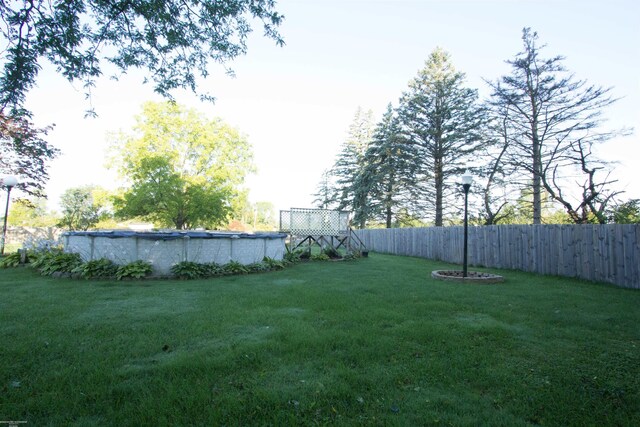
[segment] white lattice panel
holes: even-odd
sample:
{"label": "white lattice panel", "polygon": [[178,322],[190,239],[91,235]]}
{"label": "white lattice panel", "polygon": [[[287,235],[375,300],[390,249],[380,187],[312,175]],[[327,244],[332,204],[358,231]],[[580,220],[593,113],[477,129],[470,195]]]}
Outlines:
{"label": "white lattice panel", "polygon": [[348,233],[349,217],[350,213],[346,211],[340,211],[321,209],[303,209],[295,208],[288,211],[281,211],[280,217],[281,231],[285,231],[294,235],[315,236],[335,236]]}
{"label": "white lattice panel", "polygon": [[290,225],[291,211],[287,210],[283,210],[281,211],[280,212],[280,231],[283,232],[289,233],[290,231]]}

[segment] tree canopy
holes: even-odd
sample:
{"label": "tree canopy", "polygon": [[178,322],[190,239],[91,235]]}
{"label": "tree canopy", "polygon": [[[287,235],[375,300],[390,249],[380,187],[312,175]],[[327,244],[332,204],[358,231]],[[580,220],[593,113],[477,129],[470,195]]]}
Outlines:
{"label": "tree canopy", "polygon": [[[59,152],[44,139],[50,128],[37,129],[30,122],[31,114],[24,106],[28,91],[35,86],[44,62],[53,64],[58,72],[71,82],[82,82],[87,98],[105,68],[114,79],[131,69],[147,69],[148,75],[143,82],[151,81],[156,92],[170,99],[173,89],[187,89],[198,93],[198,80],[209,76],[211,63],[219,63],[232,73],[226,64],[247,52],[247,38],[252,29],[252,21],[261,21],[265,37],[273,39],[279,46],[284,44],[277,30],[284,18],[275,9],[275,0],[191,0],[187,2],[171,0],[73,0],[67,1],[18,0],[0,2],[0,169],[0,173],[21,175],[22,179],[21,189],[32,195],[41,196],[44,185],[48,179],[48,164]],[[212,95],[200,93],[202,99],[212,99]],[[95,114],[90,107],[88,115]]]}
{"label": "tree canopy", "polygon": [[315,194],[314,204],[322,208],[335,208],[341,210],[350,210],[354,212],[354,220],[362,229],[369,215],[366,190],[360,182],[366,165],[365,155],[374,130],[373,113],[370,109],[365,111],[359,106],[348,131],[347,136],[341,145],[340,152],[336,157],[336,161],[330,170],[324,172]]}
{"label": "tree canopy", "polygon": [[402,96],[398,113],[401,131],[406,142],[415,146],[416,154],[414,158],[423,177],[418,184],[422,190],[422,205],[425,212],[422,216],[433,218],[436,226],[443,226],[443,218],[447,208],[445,201],[455,188],[455,177],[461,174],[482,144],[481,132],[484,125],[484,109],[479,105],[477,90],[465,87],[465,75],[455,69],[448,53],[438,47],[431,53],[424,66],[410,83],[408,89]]}
{"label": "tree canopy", "polygon": [[9,211],[8,220],[12,226],[31,227],[54,227],[60,220],[52,213],[47,211],[46,199],[42,198],[21,198],[13,202]]}
{"label": "tree canopy", "polygon": [[608,213],[610,221],[617,224],[640,224],[640,199],[632,199],[617,204],[611,207]]}
{"label": "tree canopy", "polygon": [[94,198],[93,193],[96,188],[91,186],[80,187],[67,189],[61,196],[62,217],[57,225],[69,230],[86,230],[95,226],[105,214],[101,205]]}
{"label": "tree canopy", "polygon": [[611,89],[598,87],[577,79],[564,68],[562,56],[543,58],[536,33],[525,27],[522,33],[524,49],[508,62],[512,72],[488,83],[492,90],[491,98],[480,103],[476,89],[465,87],[465,75],[454,68],[449,54],[440,48],[434,50],[402,96],[396,111],[389,107],[374,131],[367,134],[366,143],[354,144],[350,139],[344,144],[332,169],[323,175],[316,196],[317,205],[352,209],[360,227],[368,220],[383,221],[387,225],[412,222],[419,218],[442,226],[445,219],[454,222],[460,205],[455,199],[462,195],[456,179],[468,168],[476,175],[472,197],[472,209],[476,208],[474,199],[482,202],[473,221],[489,225],[516,221],[527,223],[633,221],[635,204],[621,205],[617,217],[611,209],[619,192],[611,187],[610,165],[596,157],[594,146],[617,136],[626,134],[626,130],[611,130],[604,128],[603,110],[617,100],[611,96]]}
{"label": "tree canopy", "polygon": [[49,161],[53,159],[59,154],[59,150],[53,147],[44,139],[51,128],[36,128],[27,117],[18,115],[11,117],[0,111],[0,174],[11,174],[20,176],[19,188],[30,195],[39,196],[43,195],[44,184],[48,178]]}
{"label": "tree canopy", "polygon": [[108,1],[98,0],[44,1],[0,1],[0,33],[4,42],[3,68],[0,77],[0,109],[21,110],[27,93],[35,84],[43,61],[51,62],[68,81],[81,81],[88,92],[103,71],[103,64],[113,64],[118,72],[125,72],[131,68],[147,69],[156,92],[169,97],[172,89],[184,88],[196,91],[198,78],[208,76],[210,62],[224,64],[247,51],[246,41],[251,29],[251,19],[262,21],[265,35],[281,45],[283,41],[277,30],[284,17],[275,10],[275,0],[191,0],[187,2],[171,0],[128,0]]}
{"label": "tree canopy", "polygon": [[603,88],[587,84],[585,80],[578,80],[563,67],[564,56],[545,58],[540,55],[544,46],[538,45],[538,35],[529,28],[524,28],[522,33],[523,49],[514,59],[506,62],[511,66],[511,73],[490,84],[493,90],[491,104],[505,120],[504,134],[508,147],[506,161],[512,165],[532,188],[533,204],[533,224],[542,223],[542,191],[546,191],[550,197],[562,206],[575,223],[606,220],[605,210],[609,202],[617,193],[609,190],[611,184],[605,163],[596,158],[593,152],[593,146],[608,140],[621,133],[603,129],[602,111],[617,100],[610,96],[611,88]]}
{"label": "tree canopy", "polygon": [[137,117],[133,132],[119,134],[114,137],[112,166],[117,167],[121,176],[130,184],[114,202],[116,216],[127,218],[139,216],[153,221],[163,226],[173,226],[178,229],[201,227],[214,227],[223,223],[231,212],[233,201],[240,193],[246,175],[254,170],[251,148],[245,137],[236,130],[218,119],[208,119],[196,111],[170,102],[162,103],[149,102],[143,105],[143,113]]}
{"label": "tree canopy", "polygon": [[397,113],[389,103],[386,111],[374,131],[371,141],[365,154],[366,164],[358,180],[360,192],[365,192],[367,196],[368,212],[368,219],[380,220],[385,223],[386,228],[390,228],[394,224],[403,223],[406,218],[406,212],[414,205],[414,201],[417,197],[417,190],[420,186],[418,179],[419,162],[415,161],[418,157],[415,146],[406,142],[401,135]]}

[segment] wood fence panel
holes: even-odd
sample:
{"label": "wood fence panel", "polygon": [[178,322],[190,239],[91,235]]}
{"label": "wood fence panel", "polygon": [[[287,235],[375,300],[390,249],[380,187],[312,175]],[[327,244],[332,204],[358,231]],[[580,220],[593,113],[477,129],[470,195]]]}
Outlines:
{"label": "wood fence panel", "polygon": [[[640,225],[514,225],[475,227],[469,227],[469,265],[519,270],[543,274],[582,278],[588,280],[612,283],[620,286],[640,289]],[[370,251],[420,257],[458,264],[462,264],[463,238],[463,226],[417,228],[356,230],[357,235]]]}
{"label": "wood fence panel", "polygon": [[609,261],[602,263],[602,275],[600,276],[603,280],[607,282],[611,280],[611,262],[613,262],[613,258],[610,251],[611,245],[609,237],[608,227],[604,226],[605,227],[600,228],[599,233],[598,239],[599,239],[598,245],[602,258]]}
{"label": "wood fence panel", "polygon": [[538,272],[542,273],[542,271],[538,269],[539,265],[537,257],[538,257],[538,247],[537,243],[539,240],[539,227],[534,227],[536,228],[532,228],[530,233],[524,233],[525,238],[527,239],[527,243],[529,254],[529,272]]}
{"label": "wood fence panel", "polygon": [[623,232],[623,227],[617,227],[614,229],[615,237],[615,260],[616,258],[615,267],[615,271],[614,276],[616,277],[627,278],[625,271],[625,262],[624,264],[625,256]]}
{"label": "wood fence panel", "polygon": [[[576,275],[580,265],[580,261],[576,249],[576,243],[581,237],[580,235],[581,229],[574,230],[573,228],[565,226],[560,226],[560,232],[563,239],[556,246],[556,253],[559,259],[559,263],[555,263],[555,271],[551,274],[570,277]],[[546,262],[550,267],[554,267],[553,256],[551,256]]]}
{"label": "wood fence panel", "polygon": [[625,226],[621,229],[622,239],[623,255],[623,259],[622,263],[624,271],[625,282],[631,282],[633,279],[633,266],[631,265],[633,262],[633,254],[634,256],[633,246],[631,238],[632,232]]}
{"label": "wood fence panel", "polygon": [[[563,234],[561,229],[557,227],[537,227],[539,233],[539,237],[535,244],[535,246],[539,252],[538,256],[539,268],[538,268],[541,274],[550,275],[557,274],[557,268],[558,262],[554,263],[554,265],[549,265],[548,261],[551,256],[559,257],[559,251],[556,249],[563,244]],[[547,244],[543,246],[540,245],[541,242],[546,242]]]}
{"label": "wood fence panel", "polygon": [[578,275],[581,277],[588,278],[588,280],[593,280],[593,272],[596,265],[592,262],[593,258],[593,236],[592,227],[584,227],[580,236],[574,236],[574,242],[576,254],[575,255]]}

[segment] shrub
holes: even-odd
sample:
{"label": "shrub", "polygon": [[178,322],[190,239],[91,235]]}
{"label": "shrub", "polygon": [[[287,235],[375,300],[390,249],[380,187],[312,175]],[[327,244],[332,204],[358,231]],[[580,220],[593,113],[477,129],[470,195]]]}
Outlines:
{"label": "shrub", "polygon": [[106,278],[115,277],[119,267],[112,261],[105,258],[94,260],[92,260],[82,264],[74,269],[74,273],[79,273],[84,279],[99,278]]}
{"label": "shrub", "polygon": [[236,261],[232,261],[222,266],[215,263],[206,263],[202,264],[193,262],[186,261],[175,264],[171,269],[172,274],[177,277],[184,279],[194,279],[210,277],[221,275],[230,275],[256,273],[265,272],[273,270],[277,270],[285,268],[285,262],[276,260],[272,258],[265,257],[262,262],[244,265]]}
{"label": "shrub", "polygon": [[246,266],[247,269],[249,273],[257,273],[270,271],[272,269],[266,263],[262,262],[263,263],[255,263],[247,265]]}
{"label": "shrub", "polygon": [[142,260],[138,260],[125,265],[120,266],[117,268],[116,277],[117,280],[121,280],[127,278],[133,278],[138,279],[143,278],[152,273],[152,267],[150,263]]}
{"label": "shrub", "polygon": [[224,273],[224,267],[214,262],[210,262],[212,263],[206,263],[202,265],[205,266],[207,273],[207,277],[217,276],[225,274]]}
{"label": "shrub", "polygon": [[222,266],[224,274],[232,275],[235,274],[248,274],[249,270],[246,266],[235,261],[232,261]]}
{"label": "shrub", "polygon": [[310,259],[314,261],[326,261],[330,260],[330,258],[327,254],[323,253],[321,253],[317,254],[311,255]]}
{"label": "shrub", "polygon": [[77,253],[66,253],[58,248],[45,251],[36,252],[32,264],[42,275],[51,275],[55,273],[71,273],[82,264],[81,256]]}
{"label": "shrub", "polygon": [[179,278],[184,279],[193,279],[206,277],[210,275],[210,269],[208,264],[202,264],[194,262],[187,261],[183,261],[175,264],[171,267],[171,273]]}
{"label": "shrub", "polygon": [[46,249],[33,251],[31,259],[31,265],[39,270],[41,266],[50,261],[49,260],[62,253],[63,253],[62,248],[54,247],[56,248],[52,248]]}
{"label": "shrub", "polygon": [[186,279],[193,279],[211,277],[225,274],[224,267],[214,262],[208,263],[199,263],[187,261],[183,261],[172,266],[171,270],[172,274],[179,278]]}
{"label": "shrub", "polygon": [[338,259],[342,258],[341,254],[334,248],[330,246],[326,246],[322,249],[322,253],[326,254],[329,258],[334,259]]}
{"label": "shrub", "polygon": [[357,259],[361,257],[361,252],[357,251],[350,251],[352,252],[348,252],[343,258],[345,260],[353,260]]}
{"label": "shrub", "polygon": [[16,267],[20,265],[21,257],[21,253],[19,252],[13,252],[15,253],[8,254],[1,258],[0,259],[0,268],[3,268]]}
{"label": "shrub", "polygon": [[304,258],[308,258],[308,252],[304,250],[300,249],[296,249],[298,250],[291,251],[287,251],[284,256],[284,262],[292,264],[292,263],[296,263],[300,261],[300,260]]}
{"label": "shrub", "polygon": [[285,265],[283,261],[279,261],[269,257],[264,257],[262,263],[266,265],[270,270],[280,270],[285,268]]}

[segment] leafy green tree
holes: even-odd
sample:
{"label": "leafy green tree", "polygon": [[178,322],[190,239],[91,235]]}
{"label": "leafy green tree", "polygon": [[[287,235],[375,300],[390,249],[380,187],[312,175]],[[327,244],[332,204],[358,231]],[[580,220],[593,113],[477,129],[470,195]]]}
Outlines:
{"label": "leafy green tree", "polygon": [[13,111],[21,108],[27,92],[35,85],[42,62],[46,60],[54,65],[62,75],[70,81],[81,81],[88,92],[102,72],[105,61],[116,68],[116,73],[123,73],[132,68],[148,69],[156,92],[168,97],[171,89],[186,88],[195,91],[198,78],[208,76],[210,62],[224,64],[247,51],[246,40],[251,28],[251,19],[262,21],[265,36],[274,39],[278,45],[284,44],[276,29],[284,18],[275,11],[275,2],[271,0],[192,0],[188,2],[169,0],[140,0],[118,1],[83,0],[49,2],[43,1],[0,1],[1,34],[4,41],[3,70],[0,76],[0,111],[9,106]]}
{"label": "leafy green tree", "polygon": [[464,170],[482,144],[482,131],[484,124],[484,108],[479,105],[477,91],[464,87],[465,75],[455,69],[448,53],[439,48],[432,52],[426,62],[425,66],[409,84],[409,88],[402,96],[398,113],[404,138],[410,144],[415,145],[417,155],[415,159],[419,164],[418,170],[422,176],[421,190],[423,195],[421,201],[427,217],[432,217],[436,226],[442,226],[446,207],[444,202],[458,190],[455,180]]}
{"label": "leafy green tree", "polygon": [[59,150],[53,147],[43,139],[52,128],[36,128],[26,115],[6,115],[0,107],[0,174],[12,174],[21,176],[19,188],[28,194],[42,198],[44,185],[48,179],[49,162],[59,154]]}
{"label": "leafy green tree", "polygon": [[[498,221],[493,224],[532,224],[533,199],[531,186],[526,186],[519,189],[517,198],[508,200],[501,209]],[[543,191],[541,196],[542,208],[542,224],[572,224],[571,219],[558,203],[554,201],[546,191]],[[486,217],[482,217],[479,225],[490,225],[486,223]]]}
{"label": "leafy green tree", "polygon": [[616,101],[610,95],[611,90],[589,85],[584,81],[575,79],[562,65],[563,57],[541,58],[540,52],[544,46],[538,46],[536,33],[524,27],[522,37],[524,48],[513,60],[507,62],[511,67],[511,73],[490,84],[493,89],[491,104],[496,108],[505,112],[511,131],[509,135],[509,162],[519,170],[527,173],[526,182],[530,182],[533,196],[533,224],[542,223],[542,194],[544,189],[555,201],[561,204],[575,223],[589,222],[596,218],[598,222],[605,222],[605,207],[617,193],[609,191],[609,186],[613,181],[608,180],[607,165],[593,156],[592,147],[605,141],[620,133],[602,130],[602,110]]}
{"label": "leafy green tree", "polygon": [[[88,98],[96,81],[103,73],[104,65],[108,63],[113,79],[131,69],[147,69],[155,91],[171,100],[171,90],[183,88],[196,92],[199,80],[208,76],[212,62],[223,65],[229,74],[234,72],[226,67],[230,61],[247,52],[247,36],[252,30],[252,21],[261,21],[265,35],[280,45],[285,44],[277,31],[284,17],[277,12],[274,0],[192,0],[188,2],[172,0],[134,0],[122,1],[78,0],[64,1],[19,0],[0,2],[0,48],[2,52],[0,78],[0,174],[18,174],[24,178],[20,188],[29,194],[40,196],[48,177],[48,164],[59,152],[44,140],[49,128],[37,129],[30,123],[31,113],[24,108],[26,94],[35,86],[43,62],[50,62],[70,82],[82,82]],[[203,99],[213,99],[209,94],[201,94]]]}
{"label": "leafy green tree", "polygon": [[93,193],[94,187],[86,186],[82,187],[68,189],[62,194],[60,204],[62,208],[62,217],[57,225],[70,230],[86,230],[96,225],[100,220],[104,213],[101,206],[94,202]]}
{"label": "leafy green tree", "polygon": [[618,224],[640,224],[640,199],[633,199],[620,203],[610,209],[608,213],[610,222]]}
{"label": "leafy green tree", "polygon": [[244,194],[241,187],[247,174],[254,171],[251,148],[245,137],[236,130],[218,119],[208,119],[196,111],[170,102],[162,103],[145,103],[131,134],[121,133],[115,137],[114,146],[113,166],[117,166],[120,173],[130,184],[121,197],[114,199],[115,214],[122,218],[141,217],[156,222],[163,226],[173,226],[178,229],[205,227],[213,228],[224,223],[231,212],[234,200]]}
{"label": "leafy green tree", "polygon": [[244,188],[237,192],[237,197],[234,198],[231,204],[231,218],[227,228],[242,231],[250,230],[259,231],[267,231],[276,230],[279,225],[279,216],[273,203],[268,201],[260,201],[253,203],[249,201],[249,190]]}
{"label": "leafy green tree", "polygon": [[230,203],[231,215],[232,216],[231,221],[238,221],[243,224],[247,224],[248,213],[252,211],[251,208],[251,204],[249,200],[249,189],[243,188],[237,191],[235,196]]}
{"label": "leafy green tree", "polygon": [[253,230],[258,230],[263,231],[274,230],[277,228],[276,223],[276,218],[275,207],[272,202],[264,201],[259,201],[250,205],[250,212],[248,212],[247,218],[252,225]]}
{"label": "leafy green tree", "polygon": [[47,211],[46,206],[46,200],[43,198],[37,198],[35,199],[19,199],[12,203],[11,208],[9,211],[9,221],[13,226],[30,227],[51,227],[56,225],[60,220],[53,214]]}
{"label": "leafy green tree", "polygon": [[404,219],[408,218],[407,213],[412,206],[415,198],[415,189],[419,186],[416,175],[415,146],[405,142],[401,134],[397,116],[390,103],[381,121],[376,127],[369,145],[365,154],[365,168],[358,178],[357,190],[366,194],[370,219],[384,221],[386,228],[390,228],[394,225],[400,225]]}
{"label": "leafy green tree", "polygon": [[231,229],[261,231],[271,231],[277,229],[279,218],[276,214],[275,207],[272,202],[264,201],[259,201],[251,204],[244,193],[238,200],[237,207],[234,209],[233,216],[228,226]]}
{"label": "leafy green tree", "polygon": [[121,197],[114,200],[114,204],[117,216],[124,219],[140,217],[163,226],[172,226],[178,229],[187,229],[202,226],[212,228],[223,223],[230,211],[227,205],[229,194],[224,188],[220,188],[207,182],[205,178],[194,176],[183,176],[175,171],[173,166],[166,157],[156,156],[141,159],[135,172],[130,174],[132,185]]}

